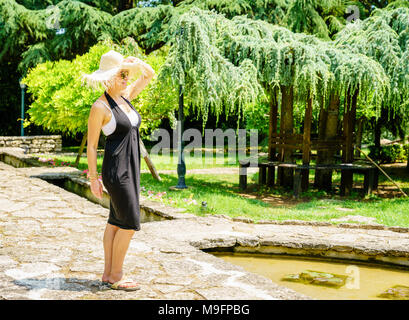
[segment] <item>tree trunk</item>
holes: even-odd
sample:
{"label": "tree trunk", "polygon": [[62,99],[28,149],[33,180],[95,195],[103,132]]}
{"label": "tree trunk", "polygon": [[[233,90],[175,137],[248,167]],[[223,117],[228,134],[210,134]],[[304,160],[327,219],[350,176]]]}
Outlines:
{"label": "tree trunk", "polygon": [[118,13],[133,8],[133,2],[135,1],[131,0],[120,0],[118,7]]}
{"label": "tree trunk", "polygon": [[82,139],[79,149],[76,159],[75,164],[74,164],[77,169],[80,161],[81,155],[82,157],[83,150],[87,140],[87,132],[85,132]]}
{"label": "tree trunk", "polygon": [[[284,135],[293,134],[293,87],[281,86],[282,98],[281,104],[280,127],[280,133]],[[280,183],[281,186],[288,187],[292,188],[293,184],[293,178],[294,170],[292,169],[286,168],[279,171]],[[293,150],[288,148],[282,148],[280,154],[280,161],[290,163],[294,163],[293,154]]]}
{"label": "tree trunk", "polygon": [[[361,150],[362,142],[362,138],[364,126],[364,117],[362,117],[358,120],[357,125],[356,143],[356,144]],[[361,155],[357,148],[355,152],[355,157],[359,158]]]}
{"label": "tree trunk", "polygon": [[[351,98],[350,94],[350,90],[348,88],[347,99],[347,105],[344,116],[344,130],[345,146],[343,154],[343,163],[352,163],[354,159],[354,142],[353,137],[354,133],[356,112],[358,94],[360,89],[356,89]],[[341,173],[341,195],[348,195],[351,193],[353,184],[353,176],[352,171],[346,170]]]}
{"label": "tree trunk", "polygon": [[380,139],[381,141],[381,135],[382,121],[380,117],[376,122],[375,124],[374,135],[374,145],[377,150],[380,150],[381,144]]}
{"label": "tree trunk", "polygon": [[[328,109],[326,113],[324,140],[330,145],[332,140],[337,137],[337,133],[339,112],[339,105],[340,101],[339,97],[333,93],[331,93],[330,98]],[[319,189],[331,191],[332,187],[332,176],[333,170],[327,169],[325,170],[316,170],[316,185]],[[332,148],[328,150],[324,150],[318,154],[317,160],[317,164],[331,164],[335,163],[335,157],[334,159],[335,152]]]}
{"label": "tree trunk", "polygon": [[[323,97],[322,95],[321,98],[321,106],[319,115],[318,132],[318,139],[320,140],[324,140],[325,138],[326,125],[328,113],[326,102]],[[322,188],[321,175],[320,170],[315,170],[314,185],[314,187],[320,189]],[[322,163],[324,155],[323,154],[324,150],[318,150],[317,153],[317,158],[316,163],[318,164]]]}
{"label": "tree trunk", "polygon": [[276,89],[274,89],[270,91],[270,104],[269,125],[269,133],[268,154],[268,160],[271,161],[276,160],[276,149],[272,143],[273,135],[277,133],[277,123],[278,109],[276,93]]}
{"label": "tree trunk", "polygon": [[[311,134],[312,112],[312,108],[313,100],[310,92],[308,95],[307,102],[304,119],[303,137],[303,141],[302,160],[303,165],[310,165],[311,138]],[[302,170],[301,177],[301,187],[302,191],[307,191],[309,186],[309,170]]]}

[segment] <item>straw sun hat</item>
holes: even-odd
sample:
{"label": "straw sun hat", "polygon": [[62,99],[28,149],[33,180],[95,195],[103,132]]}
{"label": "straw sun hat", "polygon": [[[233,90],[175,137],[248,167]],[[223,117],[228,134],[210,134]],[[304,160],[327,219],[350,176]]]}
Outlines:
{"label": "straw sun hat", "polygon": [[90,74],[85,74],[84,72],[81,76],[83,85],[85,83],[89,86],[95,89],[99,89],[101,86],[106,89],[107,89],[112,85],[115,80],[114,78],[119,70],[129,70],[129,79],[133,78],[138,72],[139,67],[137,62],[132,63],[124,61],[125,59],[123,55],[111,49],[110,51],[102,55],[100,61],[99,69],[94,72]]}

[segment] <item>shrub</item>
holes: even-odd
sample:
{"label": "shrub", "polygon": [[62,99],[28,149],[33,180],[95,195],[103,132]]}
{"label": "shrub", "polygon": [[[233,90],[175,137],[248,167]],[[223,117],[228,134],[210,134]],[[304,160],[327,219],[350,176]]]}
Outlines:
{"label": "shrub", "polygon": [[404,156],[406,160],[409,159],[409,144],[407,144],[403,146],[403,148]]}
{"label": "shrub", "polygon": [[393,163],[400,160],[405,160],[407,157],[407,145],[404,147],[398,144],[393,144],[395,145],[391,145],[383,146],[379,149],[374,146],[369,146],[370,154],[369,152],[369,157],[370,157],[377,160],[381,163]]}

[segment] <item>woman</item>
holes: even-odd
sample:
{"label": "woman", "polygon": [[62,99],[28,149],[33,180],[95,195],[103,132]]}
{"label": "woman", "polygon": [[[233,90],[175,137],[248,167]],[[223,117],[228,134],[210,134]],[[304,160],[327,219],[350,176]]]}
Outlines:
{"label": "woman", "polygon": [[[88,121],[87,154],[89,176],[92,193],[98,198],[102,199],[103,189],[97,171],[97,149],[101,129],[106,136],[106,142],[102,170],[102,181],[110,196],[110,211],[103,239],[105,262],[104,272],[102,276],[102,282],[110,285],[111,289],[116,289],[129,291],[139,289],[138,285],[132,280],[123,279],[123,263],[131,239],[135,232],[140,230],[139,214],[140,172],[139,129],[142,117],[130,103],[145,87],[155,75],[154,70],[147,64],[138,58],[130,57],[124,59],[120,53],[112,50],[101,56],[100,69],[89,75],[83,75],[83,79],[90,86],[95,88],[101,85],[107,90],[94,103],[91,108]],[[139,72],[138,70],[142,71],[142,76],[128,86],[127,81]]]}

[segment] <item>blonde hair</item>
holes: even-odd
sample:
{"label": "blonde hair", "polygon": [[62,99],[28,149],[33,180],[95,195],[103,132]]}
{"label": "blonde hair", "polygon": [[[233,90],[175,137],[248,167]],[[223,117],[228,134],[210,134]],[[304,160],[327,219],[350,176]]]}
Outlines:
{"label": "blonde hair", "polygon": [[103,90],[107,90],[114,85],[116,80],[115,78],[116,74],[112,75],[110,79],[106,80],[102,80],[96,79],[97,78],[91,76],[91,74],[87,74],[83,73],[81,76],[81,86],[85,85],[89,87],[95,91]]}

